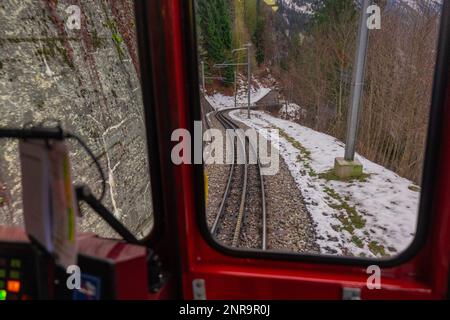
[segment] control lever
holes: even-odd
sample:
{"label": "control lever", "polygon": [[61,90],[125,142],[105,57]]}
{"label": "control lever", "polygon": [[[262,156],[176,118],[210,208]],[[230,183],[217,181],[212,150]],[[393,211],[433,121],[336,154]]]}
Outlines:
{"label": "control lever", "polygon": [[84,202],[90,206],[103,220],[127,242],[133,244],[139,244],[139,240],[117,219],[115,217],[101,202],[96,199],[88,187],[83,185],[84,186],[77,186],[75,189],[78,200]]}

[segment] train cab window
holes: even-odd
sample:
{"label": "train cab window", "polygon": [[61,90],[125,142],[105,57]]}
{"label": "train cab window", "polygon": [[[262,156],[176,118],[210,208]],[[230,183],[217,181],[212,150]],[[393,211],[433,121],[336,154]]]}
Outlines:
{"label": "train cab window", "polygon": [[[74,3],[69,1],[3,1],[0,5],[0,127],[53,126],[57,124],[82,138],[102,167],[106,177],[106,191],[102,203],[139,239],[149,235],[153,222],[153,213],[143,103],[141,90],[133,0],[108,1],[83,0]],[[22,220],[21,179],[17,141],[9,140],[0,140],[0,225],[22,225]],[[88,185],[96,196],[101,193],[101,179],[91,158],[79,144],[70,142],[71,158],[75,182]],[[82,207],[81,231],[89,231],[105,237],[117,237],[109,226],[87,207]]]}
{"label": "train cab window", "polygon": [[230,253],[264,251],[376,260],[389,260],[398,257],[411,247],[422,227],[419,206],[422,196],[425,158],[434,80],[438,40],[443,1],[402,0],[384,1],[325,0],[321,1],[296,0],[195,0],[201,110],[204,132],[204,170],[207,192],[204,220],[209,239],[220,249]]}

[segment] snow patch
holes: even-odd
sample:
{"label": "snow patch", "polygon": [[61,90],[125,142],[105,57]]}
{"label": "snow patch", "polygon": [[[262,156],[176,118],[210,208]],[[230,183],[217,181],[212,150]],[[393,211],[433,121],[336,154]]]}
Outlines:
{"label": "snow patch", "polygon": [[294,103],[286,103],[282,101],[281,104],[283,105],[280,110],[279,113],[280,118],[287,120],[294,120],[304,118],[306,117],[307,112],[305,109]]}
{"label": "snow patch", "polygon": [[378,257],[394,256],[407,248],[411,243],[416,232],[419,197],[419,188],[410,181],[399,176],[395,173],[357,154],[357,158],[363,163],[364,171],[368,175],[365,179],[348,182],[337,181],[327,178],[326,173],[334,166],[334,158],[344,155],[344,144],[330,136],[292,122],[273,117],[263,112],[252,111],[252,119],[249,120],[238,110],[230,113],[233,118],[257,129],[277,128],[281,130],[279,150],[294,178],[313,220],[321,252],[325,254],[353,256]]}
{"label": "snow patch", "polygon": [[443,0],[398,0],[399,5],[404,5],[409,7],[415,10],[420,12],[427,9],[428,8],[436,9],[440,9],[443,3]]}
{"label": "snow patch", "polygon": [[[205,97],[207,100],[216,110],[220,110],[226,108],[234,108],[234,96],[228,96],[217,92],[212,95],[206,96]],[[253,78],[251,87],[250,94],[251,105],[253,105],[269,93],[273,89],[265,87],[255,78]],[[248,102],[248,99],[246,82],[240,78],[238,82],[238,87],[237,100],[237,106],[240,107],[247,106]]]}
{"label": "snow patch", "polygon": [[281,1],[284,6],[285,7],[298,13],[305,14],[313,14],[314,12],[312,8],[312,4],[310,3],[306,3],[302,5],[299,5],[292,0],[281,0]]}

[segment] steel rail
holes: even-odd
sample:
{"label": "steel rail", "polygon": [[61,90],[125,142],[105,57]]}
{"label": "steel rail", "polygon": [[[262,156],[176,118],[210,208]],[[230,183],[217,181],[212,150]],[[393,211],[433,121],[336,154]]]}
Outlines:
{"label": "steel rail", "polygon": [[[232,246],[236,246],[240,232],[242,220],[244,215],[246,198],[247,191],[248,169],[248,163],[246,157],[245,140],[243,141],[241,137],[237,133],[237,137],[240,142],[241,147],[245,158],[244,161],[244,178],[242,188],[241,200],[238,214],[238,218],[235,229],[232,242]],[[233,139],[232,143],[233,145],[233,158],[232,156],[233,161],[230,168],[230,173],[228,179],[227,186],[224,192],[219,210],[211,229],[212,234],[216,235],[219,222],[221,219],[225,206],[226,201],[228,198],[232,179],[233,173],[236,167],[235,158],[237,159],[236,152],[238,147]],[[219,122],[223,125],[225,129],[238,129],[239,127],[230,120],[224,116],[224,111],[219,111],[215,113],[215,115]]]}
{"label": "steel rail", "polygon": [[[237,137],[239,141],[245,157],[244,178],[242,190],[241,201],[232,242],[232,246],[236,248],[242,228],[242,224],[245,218],[245,206],[248,181],[248,167],[250,160],[250,152],[254,153],[257,160],[258,170],[260,179],[261,191],[262,228],[261,245],[262,250],[267,250],[267,225],[266,202],[264,183],[261,167],[261,163],[254,146],[250,142],[247,138],[243,139],[238,133]],[[235,169],[235,161],[232,161],[229,173],[227,183],[217,215],[211,228],[211,232],[215,237],[218,230],[218,226],[223,214],[226,202],[229,196],[229,193],[232,181],[232,177]],[[225,116],[225,113],[230,111],[244,109],[246,108],[232,108],[219,111],[214,114],[219,122],[223,125],[225,129],[239,129],[239,126],[230,119]],[[233,152],[233,160],[234,160],[236,156],[237,146],[232,148]],[[249,153],[247,158],[246,143],[248,141],[249,149]],[[233,147],[235,142],[233,141]]]}
{"label": "steel rail", "polygon": [[[233,146],[232,150],[233,154],[232,153],[232,158],[233,160],[230,167],[229,174],[227,181],[227,183],[218,212],[216,216],[213,224],[210,231],[215,236],[216,234],[218,225],[221,217],[222,217],[226,201],[228,197],[232,179],[233,174],[235,167],[235,160],[234,162],[235,154],[235,149]],[[218,121],[223,125],[225,129],[227,128],[227,124],[222,118],[220,114],[221,113],[216,112],[215,115]],[[234,146],[234,142],[233,140],[233,144]]]}
{"label": "steel rail", "polygon": [[261,167],[261,163],[258,155],[256,151],[255,152],[255,148],[249,141],[249,147],[255,155],[256,159],[257,159],[258,171],[260,179],[261,190],[262,212],[262,238],[261,242],[262,250],[267,250],[267,223],[266,204],[265,195],[264,178],[262,174]]}

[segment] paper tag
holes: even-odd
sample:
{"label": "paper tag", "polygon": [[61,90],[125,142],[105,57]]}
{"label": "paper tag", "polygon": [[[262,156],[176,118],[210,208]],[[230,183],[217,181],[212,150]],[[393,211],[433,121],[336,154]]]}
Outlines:
{"label": "paper tag", "polygon": [[58,263],[65,267],[76,264],[77,256],[77,225],[78,207],[76,203],[76,198],[74,188],[72,182],[71,168],[68,149],[65,143],[61,141],[52,141],[51,146],[52,147],[49,155],[50,161],[50,179],[52,194],[53,230],[53,239],[54,252]]}
{"label": "paper tag", "polygon": [[45,143],[40,141],[29,141],[31,142],[20,141],[19,148],[21,163],[23,211],[25,226],[27,234],[31,237],[50,253],[54,251],[52,236],[52,210],[50,186],[49,161],[49,151]]}

